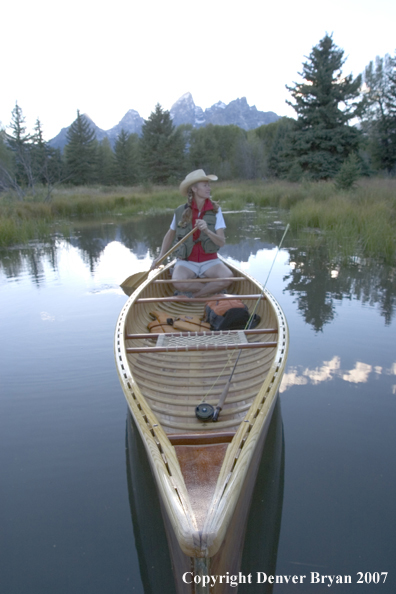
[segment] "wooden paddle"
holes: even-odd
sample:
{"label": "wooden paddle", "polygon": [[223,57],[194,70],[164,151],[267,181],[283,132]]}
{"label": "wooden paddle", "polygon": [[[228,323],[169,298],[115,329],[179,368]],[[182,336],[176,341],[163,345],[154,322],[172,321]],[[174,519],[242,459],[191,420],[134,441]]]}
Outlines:
{"label": "wooden paddle", "polygon": [[[120,285],[126,295],[130,296],[148,277],[151,270],[146,271],[142,271],[134,274],[125,279],[121,285]],[[197,229],[197,227],[195,227],[188,233],[178,242],[169,250],[166,253],[158,262],[156,266],[157,267],[172,253],[188,239]]]}

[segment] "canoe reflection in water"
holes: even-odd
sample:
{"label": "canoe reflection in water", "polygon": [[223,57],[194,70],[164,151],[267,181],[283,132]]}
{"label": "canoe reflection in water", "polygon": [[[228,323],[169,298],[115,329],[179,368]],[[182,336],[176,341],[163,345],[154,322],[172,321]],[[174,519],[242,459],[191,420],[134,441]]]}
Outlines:
{"label": "canoe reflection in water", "polygon": [[[235,574],[252,575],[252,580],[250,584],[241,583],[238,587],[231,587],[230,591],[240,594],[270,594],[274,586],[268,583],[258,584],[256,578],[257,572],[264,572],[268,575],[274,575],[276,571],[276,563],[282,511],[284,476],[284,446],[283,427],[280,403],[278,399],[274,410],[258,472],[257,479],[250,508],[242,556],[241,566],[235,569]],[[139,561],[141,578],[145,594],[175,594],[175,579],[182,588],[182,575],[178,576],[173,575],[166,534],[155,483],[141,438],[131,415],[128,410],[126,434],[126,461],[129,498],[134,533]],[[243,540],[244,534],[233,536]]]}

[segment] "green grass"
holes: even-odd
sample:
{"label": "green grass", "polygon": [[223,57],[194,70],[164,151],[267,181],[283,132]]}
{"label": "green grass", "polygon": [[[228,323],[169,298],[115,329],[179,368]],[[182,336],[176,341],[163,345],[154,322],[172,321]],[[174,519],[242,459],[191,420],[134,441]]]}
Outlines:
{"label": "green grass", "polygon": [[290,209],[290,223],[292,228],[301,234],[305,234],[314,230],[318,231],[316,237],[318,242],[325,241],[329,244],[334,252],[338,251],[345,254],[352,254],[373,257],[380,257],[390,264],[394,262],[396,255],[396,183],[385,180],[374,182],[370,180],[360,184],[354,192],[340,192],[335,190],[324,200],[318,199],[313,195],[308,196]]}
{"label": "green grass", "polygon": [[[213,198],[221,204],[223,210],[243,210],[247,208],[255,209],[259,216],[268,207],[282,209],[296,234],[304,241],[312,243],[326,242],[334,252],[384,258],[387,262],[394,263],[396,254],[396,179],[367,179],[360,181],[356,189],[350,192],[338,190],[332,182],[318,182],[290,183],[281,181],[221,182],[213,184]],[[134,216],[144,213],[159,213],[173,209],[181,203],[182,199],[176,187],[161,187],[146,185],[133,187],[60,187],[55,190],[50,204],[43,202],[39,192],[21,202],[9,194],[0,195],[0,246],[22,243],[35,238],[43,239],[49,235],[55,224],[59,228],[69,229],[73,221],[108,216]]]}
{"label": "green grass", "polygon": [[14,244],[25,243],[31,240],[36,239],[44,240],[49,238],[53,231],[53,226],[44,220],[36,219],[20,219],[20,220],[10,217],[4,217],[0,216],[0,247],[6,247]]}
{"label": "green grass", "polygon": [[126,187],[71,188],[64,188],[56,191],[51,204],[51,209],[53,216],[70,218],[72,217],[81,219],[110,213],[128,215],[134,215],[154,208],[159,210],[176,207],[180,202],[180,196],[177,189],[156,187],[146,189],[142,186],[130,188]]}

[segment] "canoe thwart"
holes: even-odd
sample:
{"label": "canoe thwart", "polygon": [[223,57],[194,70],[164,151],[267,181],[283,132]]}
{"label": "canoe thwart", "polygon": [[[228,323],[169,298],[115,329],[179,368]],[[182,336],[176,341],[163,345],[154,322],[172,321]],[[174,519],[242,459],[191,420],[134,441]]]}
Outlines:
{"label": "canoe thwart", "polygon": [[218,351],[222,350],[245,349],[268,348],[276,348],[278,343],[276,342],[251,342],[253,343],[227,344],[216,345],[210,344],[199,344],[184,346],[169,346],[139,347],[133,348],[135,347],[126,348],[127,353],[157,353],[161,352],[206,351]]}

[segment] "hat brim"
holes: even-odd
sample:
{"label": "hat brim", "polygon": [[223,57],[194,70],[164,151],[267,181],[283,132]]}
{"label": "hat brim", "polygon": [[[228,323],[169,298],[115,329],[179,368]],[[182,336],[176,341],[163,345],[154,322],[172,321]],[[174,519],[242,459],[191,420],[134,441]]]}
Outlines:
{"label": "hat brim", "polygon": [[181,183],[179,187],[181,194],[186,196],[188,193],[188,189],[195,184],[200,182],[203,181],[217,181],[218,179],[219,178],[215,175],[211,174],[207,175],[198,177],[192,181],[190,180],[185,180]]}

